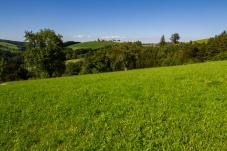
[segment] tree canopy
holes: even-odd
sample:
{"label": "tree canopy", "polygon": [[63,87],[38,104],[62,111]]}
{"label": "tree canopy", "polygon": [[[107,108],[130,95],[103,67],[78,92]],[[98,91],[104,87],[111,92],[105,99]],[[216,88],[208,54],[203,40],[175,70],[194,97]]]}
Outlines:
{"label": "tree canopy", "polygon": [[38,31],[40,32],[35,33],[27,31],[25,33],[26,51],[27,50],[25,54],[25,61],[27,65],[27,66],[35,68],[47,73],[48,73],[49,77],[52,77],[54,73],[60,75],[64,73],[65,67],[64,60],[65,62],[65,56],[63,52],[63,47],[62,36],[58,34],[56,36],[55,32],[49,29],[45,29],[43,30]]}
{"label": "tree canopy", "polygon": [[174,35],[173,33],[170,39],[174,44],[180,43],[179,42],[180,37],[178,33],[174,33]]}
{"label": "tree canopy", "polygon": [[165,46],[166,45],[165,36],[163,35],[160,40],[159,45],[161,46]]}

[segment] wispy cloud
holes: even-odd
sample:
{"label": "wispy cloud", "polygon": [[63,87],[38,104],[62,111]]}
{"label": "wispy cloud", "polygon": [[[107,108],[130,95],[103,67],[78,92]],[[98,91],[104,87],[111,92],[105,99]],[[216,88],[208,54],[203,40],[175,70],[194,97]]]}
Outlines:
{"label": "wispy cloud", "polygon": [[64,40],[67,41],[73,40],[74,41],[79,41],[83,42],[88,41],[97,40],[99,37],[99,39],[108,40],[113,40],[130,41],[145,41],[143,42],[158,41],[153,37],[148,37],[126,36],[113,35],[97,36],[85,35],[79,34],[81,35],[65,36],[64,35]]}
{"label": "wispy cloud", "polygon": [[92,36],[88,35],[90,36],[84,35],[75,35],[73,36],[65,36],[63,37],[74,38],[84,39],[89,38],[93,38],[108,39],[138,39],[141,37],[135,37],[125,36],[121,36],[113,35],[115,36],[110,35],[104,36]]}
{"label": "wispy cloud", "polygon": [[92,38],[92,36],[79,35],[74,35],[76,36],[66,36],[66,37],[79,38]]}
{"label": "wispy cloud", "polygon": [[105,39],[126,39],[128,37],[122,36],[103,36],[100,38]]}

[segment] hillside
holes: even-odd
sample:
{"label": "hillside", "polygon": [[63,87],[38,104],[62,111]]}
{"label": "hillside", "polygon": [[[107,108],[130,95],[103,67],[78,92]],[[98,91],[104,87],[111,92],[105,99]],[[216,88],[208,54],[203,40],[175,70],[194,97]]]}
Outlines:
{"label": "hillside", "polygon": [[117,72],[50,79],[10,82],[0,86],[0,114],[1,150],[227,150],[227,137],[226,133],[227,119],[226,115],[227,83],[227,61],[221,61],[179,66],[136,70],[132,70],[125,72]]}
{"label": "hillside", "polygon": [[105,46],[116,44],[117,43],[110,41],[102,42],[94,41],[90,41],[92,42],[87,42],[71,45],[68,47],[74,49],[72,50],[83,49],[89,48],[93,49],[97,49]]}
{"label": "hillside", "polygon": [[1,46],[11,49],[18,49],[18,47],[14,44],[9,43],[5,42],[0,42],[0,46]]}
{"label": "hillside", "polygon": [[205,39],[202,39],[193,41],[193,42],[200,43],[207,43],[209,39],[209,38]]}
{"label": "hillside", "polygon": [[[0,39],[0,42],[7,46],[7,44],[9,48],[12,49],[12,48],[15,49],[13,48],[18,49],[20,50],[23,51],[25,50],[25,42],[15,41],[8,40],[2,39]],[[8,43],[6,44],[3,43]]]}

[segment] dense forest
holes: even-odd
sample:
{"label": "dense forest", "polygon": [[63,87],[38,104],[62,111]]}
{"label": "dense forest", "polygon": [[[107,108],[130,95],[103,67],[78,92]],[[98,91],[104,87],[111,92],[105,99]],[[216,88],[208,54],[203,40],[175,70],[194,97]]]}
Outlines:
{"label": "dense forest", "polygon": [[[166,43],[164,35],[161,37],[159,45],[145,46],[139,41],[135,42],[129,42],[119,43],[94,50],[92,49],[85,49],[73,50],[66,47],[72,44],[79,43],[71,41],[63,43],[61,35],[56,35],[54,31],[46,29],[36,33],[30,32],[26,32],[25,38],[26,38],[25,42],[16,42],[17,46],[23,51],[19,54],[15,54],[0,48],[0,82],[8,81],[33,79],[53,77],[68,76],[83,74],[87,74],[107,72],[118,71],[123,71],[142,68],[148,68],[166,66],[170,66],[197,63],[208,61],[225,60],[227,59],[227,35],[226,31],[222,32],[221,34],[209,39],[206,43],[200,43],[192,42],[182,43],[178,42],[180,38],[178,34],[173,34],[171,38],[172,43]],[[65,61],[72,59],[77,59],[80,58],[84,58],[80,61],[73,63],[71,62],[66,64]]]}
{"label": "dense forest", "polygon": [[207,43],[199,43],[193,42],[183,43],[175,42],[177,43],[168,44],[162,41],[163,39],[160,40],[160,46],[152,46],[144,47],[141,42],[135,42],[121,43],[101,48],[96,51],[90,51],[86,54],[84,62],[73,63],[67,64],[65,74],[70,75],[82,74],[95,73],[115,71],[119,71],[135,69],[156,67],[167,66],[181,65],[186,64],[196,63],[208,61],[223,60],[227,59],[227,35],[225,31],[219,35],[209,39]]}

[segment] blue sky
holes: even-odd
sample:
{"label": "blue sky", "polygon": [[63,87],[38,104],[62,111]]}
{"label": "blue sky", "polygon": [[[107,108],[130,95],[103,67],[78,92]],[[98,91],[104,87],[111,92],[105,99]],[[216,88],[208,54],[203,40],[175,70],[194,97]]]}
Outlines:
{"label": "blue sky", "polygon": [[31,31],[36,32],[41,29],[48,28],[53,30],[58,34],[63,35],[63,40],[66,41],[70,40],[77,41],[89,41],[99,39],[119,39],[122,41],[135,41],[139,40],[145,43],[154,43],[159,42],[162,35],[164,34],[167,42],[173,33],[179,33],[181,38],[180,41],[187,41],[212,37],[227,29],[227,0],[0,0],[0,12],[1,16],[0,27],[0,39],[5,39],[23,41],[24,39],[25,31]]}

